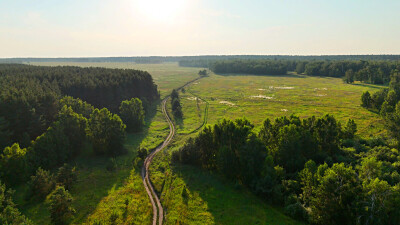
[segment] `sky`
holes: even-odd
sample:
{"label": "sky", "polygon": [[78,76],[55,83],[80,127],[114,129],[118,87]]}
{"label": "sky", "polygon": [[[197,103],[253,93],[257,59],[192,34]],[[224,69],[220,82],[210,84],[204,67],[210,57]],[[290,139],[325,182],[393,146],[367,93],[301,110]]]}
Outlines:
{"label": "sky", "polygon": [[0,0],[0,58],[15,57],[90,57],[113,56],[153,56],[254,54],[261,55],[320,55],[343,54],[400,54],[400,1],[396,0],[242,0],[44,0],[37,1],[26,0]]}

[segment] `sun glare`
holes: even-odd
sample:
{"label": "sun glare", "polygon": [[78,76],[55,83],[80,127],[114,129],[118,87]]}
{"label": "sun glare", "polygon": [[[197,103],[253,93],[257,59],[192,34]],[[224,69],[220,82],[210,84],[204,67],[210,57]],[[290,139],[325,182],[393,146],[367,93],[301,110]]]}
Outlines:
{"label": "sun glare", "polygon": [[185,7],[185,1],[183,0],[137,0],[137,4],[135,4],[138,10],[150,19],[158,21],[167,22],[171,22],[175,20],[183,11]]}

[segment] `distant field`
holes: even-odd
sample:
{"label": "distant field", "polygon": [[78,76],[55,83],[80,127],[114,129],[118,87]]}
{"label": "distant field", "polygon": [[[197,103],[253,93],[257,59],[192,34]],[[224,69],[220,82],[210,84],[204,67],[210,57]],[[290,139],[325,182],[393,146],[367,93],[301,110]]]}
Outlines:
{"label": "distant field", "polygon": [[384,135],[385,133],[383,121],[380,116],[361,107],[360,95],[365,91],[375,92],[383,87],[380,86],[363,84],[359,83],[351,85],[343,83],[341,79],[324,77],[316,77],[295,75],[279,76],[261,76],[217,75],[213,74],[209,77],[201,80],[189,88],[193,93],[205,99],[210,102],[208,124],[214,124],[223,117],[233,119],[245,116],[257,126],[261,125],[263,121],[267,118],[273,119],[280,116],[294,114],[301,117],[321,116],[327,113],[333,114],[344,125],[350,118],[355,120],[358,126],[358,134],[365,136],[371,136]]}

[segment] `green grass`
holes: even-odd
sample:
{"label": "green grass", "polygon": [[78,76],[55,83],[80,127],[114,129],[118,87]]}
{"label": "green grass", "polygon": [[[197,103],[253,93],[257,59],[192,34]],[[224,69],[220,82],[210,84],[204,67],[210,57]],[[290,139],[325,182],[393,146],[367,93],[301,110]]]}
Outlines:
{"label": "green grass", "polygon": [[[156,156],[151,166],[151,177],[152,181],[155,185],[156,191],[161,194],[161,200],[166,212],[165,220],[165,224],[283,224],[303,224],[284,215],[279,208],[272,207],[262,200],[242,187],[238,186],[216,175],[192,166],[174,165],[170,165],[166,159],[171,155],[167,152]],[[186,199],[182,194],[185,187],[189,195]]]}
{"label": "green grass", "polygon": [[[344,124],[351,118],[355,120],[358,126],[358,134],[362,136],[370,136],[385,135],[384,123],[380,116],[361,107],[360,96],[365,91],[376,91],[382,86],[358,84],[353,85],[349,84],[344,84],[341,79],[337,78],[302,76],[297,75],[277,76],[259,76],[219,75],[211,74],[210,77],[201,80],[195,85],[191,85],[189,89],[195,94],[205,99],[210,102],[208,121],[209,124],[214,124],[223,117],[233,119],[245,116],[257,126],[261,125],[263,121],[267,118],[273,119],[280,116],[294,114],[303,118],[313,116],[321,116],[327,113],[333,114],[336,118]],[[251,97],[260,95],[273,98],[269,99]],[[223,100],[231,103],[235,105],[222,104]]]}
{"label": "green grass", "polygon": [[[180,102],[182,107],[183,117],[182,119],[173,118],[172,113],[170,113],[171,116],[176,125],[178,134],[187,134],[192,132],[196,130],[201,127],[203,123],[206,104],[207,103],[203,101],[190,93],[186,91],[185,93],[179,92],[180,98]],[[170,101],[168,101],[167,108],[168,111],[171,112],[171,106]]]}
{"label": "green grass", "polygon": [[[97,206],[102,199],[119,188],[123,187],[132,169],[132,154],[128,154],[117,158],[117,169],[113,172],[106,171],[106,166],[109,160],[109,157],[92,157],[84,159],[78,159],[74,164],[77,168],[78,180],[70,191],[71,194],[74,198],[73,206],[76,210],[76,213],[72,223],[77,224],[84,222],[89,215],[97,208]],[[50,224],[50,215],[45,202],[31,201],[26,202],[24,199],[24,195],[27,187],[24,186],[17,189],[16,196],[16,202],[23,213],[37,224]],[[136,176],[140,182],[140,176],[138,172]],[[147,209],[151,211],[150,207]]]}

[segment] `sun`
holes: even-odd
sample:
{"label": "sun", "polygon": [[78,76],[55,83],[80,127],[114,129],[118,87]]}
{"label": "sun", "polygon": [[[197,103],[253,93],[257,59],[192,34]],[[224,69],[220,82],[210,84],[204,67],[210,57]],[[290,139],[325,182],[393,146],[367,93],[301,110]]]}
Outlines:
{"label": "sun", "polygon": [[162,22],[170,22],[175,20],[184,10],[186,4],[186,0],[136,0],[136,2],[135,6],[139,12],[150,19]]}

